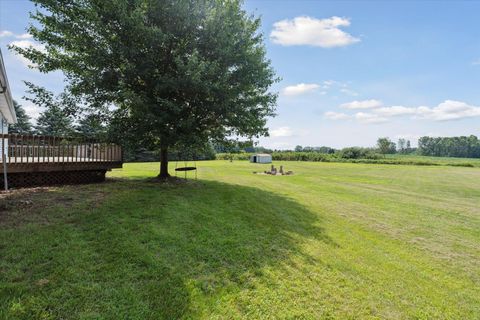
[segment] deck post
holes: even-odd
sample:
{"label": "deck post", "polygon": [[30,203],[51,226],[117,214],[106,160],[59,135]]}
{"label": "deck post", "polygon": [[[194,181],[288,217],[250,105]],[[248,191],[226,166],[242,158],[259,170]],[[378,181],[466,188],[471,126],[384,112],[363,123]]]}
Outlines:
{"label": "deck post", "polygon": [[5,151],[5,138],[2,132],[2,159],[3,167],[4,187],[5,191],[8,191],[7,166],[6,156]]}

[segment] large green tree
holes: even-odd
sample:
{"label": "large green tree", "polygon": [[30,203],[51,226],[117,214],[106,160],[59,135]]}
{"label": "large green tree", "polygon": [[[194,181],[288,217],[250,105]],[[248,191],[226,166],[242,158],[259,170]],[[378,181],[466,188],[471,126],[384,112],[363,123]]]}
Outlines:
{"label": "large green tree", "polygon": [[168,177],[168,150],[181,145],[203,144],[208,140],[223,140],[229,137],[244,137],[248,139],[268,134],[266,123],[267,118],[274,115],[276,96],[268,90],[277,79],[266,55],[262,36],[259,32],[260,20],[246,13],[239,0],[32,0],[40,9],[31,14],[36,23],[30,26],[29,31],[37,41],[46,45],[45,51],[16,47],[12,48],[35,63],[42,72],[61,70],[67,76],[69,93],[83,98],[86,104],[98,107],[113,104],[119,108],[115,113],[117,126],[125,139],[130,138],[149,147],[159,148],[161,157],[160,178]]}
{"label": "large green tree", "polygon": [[32,132],[32,126],[30,117],[27,114],[24,108],[15,100],[13,100],[13,103],[16,114],[17,119],[17,123],[13,124],[9,126],[9,132],[11,133],[26,134],[31,134]]}
{"label": "large green tree", "polygon": [[27,93],[29,94],[24,98],[43,109],[36,121],[35,130],[37,134],[53,136],[70,136],[74,131],[73,122],[73,118],[69,111],[76,108],[77,102],[65,93],[56,96],[51,92],[42,87],[37,86],[29,82],[25,82],[28,88]]}
{"label": "large green tree", "polygon": [[75,127],[76,132],[83,137],[91,139],[103,139],[107,133],[107,129],[101,115],[92,113],[82,116],[78,121]]}
{"label": "large green tree", "polygon": [[379,138],[377,141],[377,147],[379,152],[384,155],[384,157],[388,154],[395,153],[396,151],[396,147],[395,143],[390,140],[391,139],[385,137],[383,138]]}
{"label": "large green tree", "polygon": [[60,107],[56,105],[52,105],[47,107],[45,111],[40,114],[37,120],[36,128],[36,132],[41,135],[56,136],[68,136],[72,134],[73,130],[72,119],[66,115],[64,111]]}
{"label": "large green tree", "polygon": [[450,137],[430,137],[426,136],[422,137],[418,140],[418,153],[421,155],[432,156],[455,157],[467,157],[480,158],[480,139],[473,135],[468,136]]}

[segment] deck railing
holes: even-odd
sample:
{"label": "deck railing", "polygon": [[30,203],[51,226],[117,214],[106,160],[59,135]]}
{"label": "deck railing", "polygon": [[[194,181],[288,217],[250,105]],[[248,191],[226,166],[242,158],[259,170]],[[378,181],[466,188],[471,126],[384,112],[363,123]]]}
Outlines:
{"label": "deck railing", "polygon": [[0,134],[0,162],[20,164],[39,163],[66,163],[99,162],[122,162],[123,155],[121,147],[115,144],[96,141],[79,138],[70,138],[50,136],[44,136],[13,134]]}

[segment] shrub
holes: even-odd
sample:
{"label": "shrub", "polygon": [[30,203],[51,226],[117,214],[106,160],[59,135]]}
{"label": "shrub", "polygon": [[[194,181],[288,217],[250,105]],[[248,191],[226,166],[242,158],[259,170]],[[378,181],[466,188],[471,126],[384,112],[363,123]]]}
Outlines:
{"label": "shrub", "polygon": [[249,160],[252,153],[217,153],[215,157],[215,159],[220,160]]}
{"label": "shrub", "polygon": [[350,148],[345,148],[341,150],[338,152],[338,156],[343,159],[380,159],[381,157],[380,155],[376,153],[373,149],[356,147],[348,147]]}

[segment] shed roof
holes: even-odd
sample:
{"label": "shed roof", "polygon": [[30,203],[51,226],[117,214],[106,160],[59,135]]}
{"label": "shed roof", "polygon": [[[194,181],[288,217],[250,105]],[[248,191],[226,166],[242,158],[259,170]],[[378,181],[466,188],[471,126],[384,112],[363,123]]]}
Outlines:
{"label": "shed roof", "polygon": [[254,154],[252,155],[259,156],[271,156],[271,154],[261,153],[256,153],[258,154]]}

